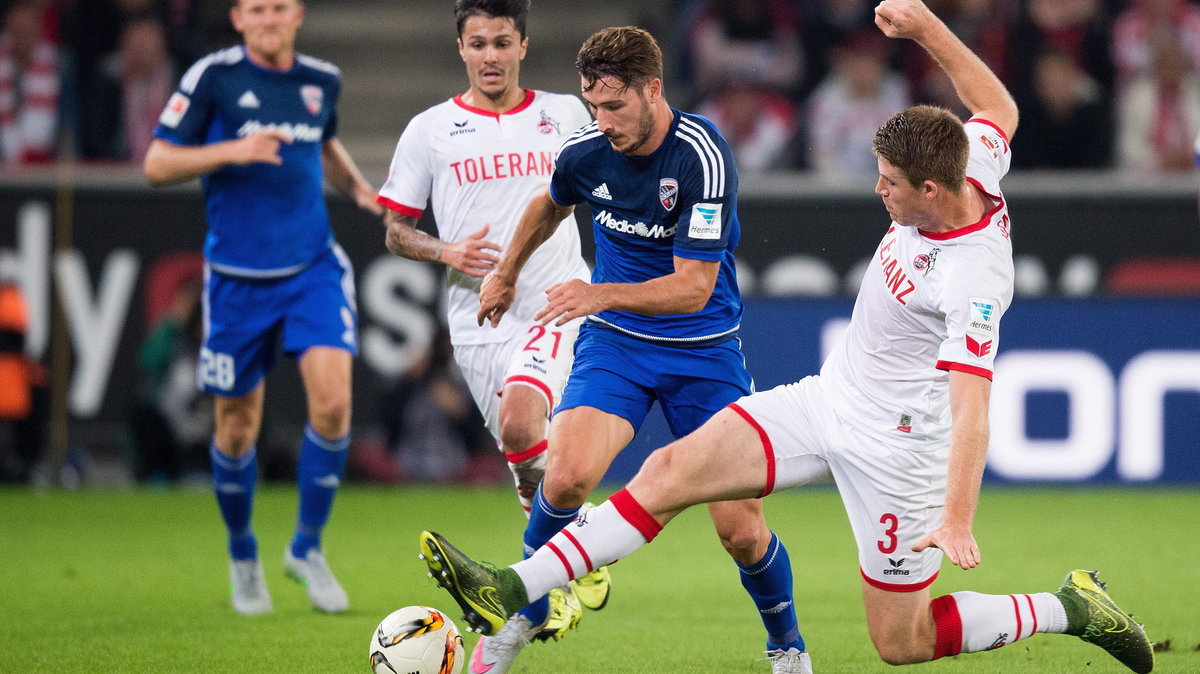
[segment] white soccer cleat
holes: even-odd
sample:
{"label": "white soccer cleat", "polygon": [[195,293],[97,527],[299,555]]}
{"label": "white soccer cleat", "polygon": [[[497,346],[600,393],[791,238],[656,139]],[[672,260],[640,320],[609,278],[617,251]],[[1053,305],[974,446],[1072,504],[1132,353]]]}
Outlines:
{"label": "white soccer cleat", "polygon": [[474,648],[469,665],[469,673],[474,674],[503,674],[507,672],[523,648],[531,643],[532,639],[538,634],[541,626],[534,626],[524,615],[516,614],[507,620],[501,629],[491,636],[481,636]]}
{"label": "white soccer cleat", "polygon": [[257,615],[270,613],[274,610],[266,584],[261,562],[258,558],[246,560],[230,560],[229,574],[230,576],[232,604],[236,612],[243,615]]}
{"label": "white soccer cleat", "polygon": [[808,653],[800,651],[794,647],[787,649],[774,649],[766,651],[768,657],[764,659],[771,661],[772,674],[813,674],[811,659]]}
{"label": "white soccer cleat", "polygon": [[293,556],[289,545],[285,550],[283,562],[285,574],[306,587],[309,598],[315,608],[323,612],[332,613],[344,612],[349,608],[348,596],[331,572],[325,559],[320,551],[315,548],[310,549],[303,560]]}

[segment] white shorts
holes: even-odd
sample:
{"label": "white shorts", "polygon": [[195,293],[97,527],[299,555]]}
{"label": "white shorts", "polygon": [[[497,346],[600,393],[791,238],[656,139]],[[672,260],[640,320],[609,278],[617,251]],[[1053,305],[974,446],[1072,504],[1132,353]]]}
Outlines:
{"label": "white shorts", "polygon": [[942,551],[932,548],[916,553],[910,547],[940,524],[945,497],[948,443],[906,443],[902,437],[883,442],[849,423],[829,406],[818,376],[810,376],[796,383],[781,386],[740,399],[731,406],[760,432],[767,456],[768,474],[764,495],[770,491],[826,480],[831,476],[838,486],[859,551],[860,573],[869,584],[888,591],[916,591],[931,584],[941,567]]}
{"label": "white shorts", "polygon": [[[546,401],[548,413],[553,411],[568,377],[574,358],[574,343],[583,319],[576,319],[560,327],[540,325],[532,321],[509,328],[506,341],[482,344],[455,345],[454,352],[456,361],[490,432],[499,441],[499,413],[502,393],[506,386],[527,386],[540,393]],[[527,448],[508,448],[512,451],[520,451]]]}

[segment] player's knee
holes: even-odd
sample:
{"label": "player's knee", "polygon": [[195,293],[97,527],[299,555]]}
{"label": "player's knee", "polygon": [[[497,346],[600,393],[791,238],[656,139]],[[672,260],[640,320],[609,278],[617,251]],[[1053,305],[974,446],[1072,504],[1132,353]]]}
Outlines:
{"label": "player's knee", "polygon": [[313,398],[309,412],[310,422],[314,430],[323,437],[334,438],[344,435],[348,430],[350,414],[350,403],[348,395],[331,394]]}
{"label": "player's knee", "polygon": [[759,550],[765,548],[770,539],[768,531],[765,538],[758,533],[755,528],[747,527],[740,527],[731,530],[719,532],[719,537],[723,547],[731,557],[744,565],[751,565],[757,563],[762,555],[758,554]]}
{"label": "player's knee", "polygon": [[561,472],[557,474],[547,473],[543,479],[543,495],[552,506],[557,508],[566,509],[577,507],[583,504],[594,485],[587,477],[578,472],[568,471],[566,475]]}

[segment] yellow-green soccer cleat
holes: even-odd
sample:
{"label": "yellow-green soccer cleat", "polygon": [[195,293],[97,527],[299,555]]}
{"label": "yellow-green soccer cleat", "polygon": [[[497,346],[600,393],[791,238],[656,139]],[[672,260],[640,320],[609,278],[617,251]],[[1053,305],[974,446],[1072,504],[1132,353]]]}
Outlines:
{"label": "yellow-green soccer cleat", "polygon": [[1097,571],[1075,570],[1069,573],[1060,589],[1055,593],[1064,605],[1068,619],[1067,633],[1077,636],[1084,641],[1097,645],[1135,672],[1142,674],[1150,672],[1154,665],[1153,648],[1145,633],[1143,626],[1135,622],[1132,617],[1117,606],[1105,591],[1106,585],[1100,582]]}
{"label": "yellow-green soccer cleat", "polygon": [[508,617],[528,603],[524,585],[517,573],[510,568],[498,568],[491,564],[475,562],[453,546],[440,535],[432,532],[422,532],[419,537],[420,556],[439,585],[450,593],[464,612],[464,620],[476,631],[485,635],[492,635],[504,625]]}
{"label": "yellow-green soccer cleat", "polygon": [[549,609],[547,621],[535,636],[540,641],[561,640],[569,631],[577,629],[583,613],[580,602],[569,584],[563,587],[553,589],[549,594]]}
{"label": "yellow-green soccer cleat", "polygon": [[599,610],[605,607],[611,594],[611,576],[607,565],[582,576],[571,582],[575,593],[581,605],[591,610]]}
{"label": "yellow-green soccer cleat", "polygon": [[[589,609],[598,611],[605,607],[611,593],[611,575],[607,566],[603,566],[570,582],[581,605]],[[585,512],[596,506],[592,502],[587,502],[581,507],[581,512]]]}

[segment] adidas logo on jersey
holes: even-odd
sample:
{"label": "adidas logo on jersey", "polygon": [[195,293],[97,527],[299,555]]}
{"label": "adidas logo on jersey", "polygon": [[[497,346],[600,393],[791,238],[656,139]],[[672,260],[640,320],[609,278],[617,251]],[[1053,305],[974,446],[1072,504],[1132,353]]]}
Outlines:
{"label": "adidas logo on jersey", "polygon": [[261,108],[261,103],[252,90],[247,90],[238,100],[237,105],[242,108]]}
{"label": "adidas logo on jersey", "polygon": [[592,195],[598,198],[606,200],[612,200],[612,196],[608,188],[606,183],[603,183],[592,191]]}

